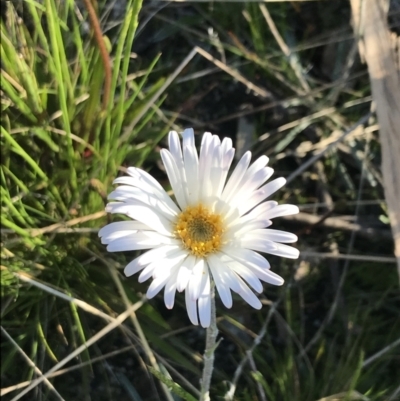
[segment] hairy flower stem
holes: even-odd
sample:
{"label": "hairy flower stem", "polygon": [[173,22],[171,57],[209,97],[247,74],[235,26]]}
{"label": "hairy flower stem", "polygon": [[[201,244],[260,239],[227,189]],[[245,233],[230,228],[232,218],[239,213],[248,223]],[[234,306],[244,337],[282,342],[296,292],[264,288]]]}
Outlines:
{"label": "hairy flower stem", "polygon": [[210,326],[206,330],[206,346],[204,354],[204,365],[202,378],[201,383],[201,392],[200,396],[199,401],[210,401],[209,391],[211,382],[214,360],[214,354],[215,350],[218,345],[216,342],[218,331],[216,321],[215,294],[215,287],[212,282],[211,291],[211,319]]}

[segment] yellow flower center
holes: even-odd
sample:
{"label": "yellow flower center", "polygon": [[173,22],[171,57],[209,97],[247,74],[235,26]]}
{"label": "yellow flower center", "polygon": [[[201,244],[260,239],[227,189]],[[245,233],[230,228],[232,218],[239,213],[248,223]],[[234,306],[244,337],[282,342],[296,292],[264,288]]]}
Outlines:
{"label": "yellow flower center", "polygon": [[211,253],[217,252],[220,248],[222,244],[223,227],[221,215],[211,213],[208,209],[200,204],[193,207],[187,207],[183,212],[179,214],[175,229],[175,235],[181,239],[186,249],[188,249],[193,255],[203,257]]}

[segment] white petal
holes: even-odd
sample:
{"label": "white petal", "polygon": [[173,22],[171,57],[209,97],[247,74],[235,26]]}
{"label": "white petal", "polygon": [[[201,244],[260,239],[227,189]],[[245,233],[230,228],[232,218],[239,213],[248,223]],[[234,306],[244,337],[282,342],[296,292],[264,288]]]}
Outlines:
{"label": "white petal", "polygon": [[224,187],[225,187],[227,175],[228,175],[230,167],[234,157],[235,151],[232,147],[225,152],[227,153],[222,153],[222,159],[220,177],[220,181],[216,192],[216,196],[219,197],[221,196]]}
{"label": "white petal", "polygon": [[130,251],[136,250],[147,249],[151,248],[160,244],[158,240],[150,238],[142,232],[137,232],[139,233],[129,234],[120,238],[118,238],[110,242],[107,247],[107,251],[111,252]]}
{"label": "white petal", "polygon": [[251,159],[251,152],[247,151],[242,157],[238,163],[227,183],[224,189],[221,197],[224,201],[228,202],[231,197],[234,193],[245,174]]}
{"label": "white petal", "polygon": [[238,294],[251,306],[256,309],[261,309],[262,305],[260,300],[258,298],[249,288],[238,276],[238,280],[240,280],[240,285],[241,289],[239,293]]}
{"label": "white petal", "polygon": [[228,137],[225,137],[222,142],[221,144],[221,148],[224,155],[230,152],[230,150],[235,150],[231,147],[233,146],[232,141],[232,139]]}
{"label": "white petal", "polygon": [[123,201],[129,199],[135,199],[138,195],[147,194],[148,196],[148,193],[138,188],[128,185],[120,185],[113,191],[109,194],[107,198],[111,200]]}
{"label": "white petal", "polygon": [[169,258],[179,250],[181,250],[181,246],[177,244],[173,244],[175,245],[167,245],[159,247],[145,253],[138,257],[138,263],[141,264],[146,265],[158,259],[162,259],[161,260]]}
{"label": "white petal", "polygon": [[213,140],[213,136],[207,131],[203,136],[200,150],[199,165],[199,199],[201,202],[205,196],[206,198],[206,191],[205,186],[209,178],[209,171],[211,167],[210,147]]}
{"label": "white petal", "polygon": [[153,249],[143,254],[136,258],[127,265],[124,270],[124,274],[128,277],[140,271],[147,265],[153,262],[153,261],[166,258],[180,250],[180,246],[174,245],[164,245],[166,246],[161,246]]}
{"label": "white petal", "polygon": [[270,219],[269,215],[271,211],[277,207],[278,207],[278,203],[275,201],[270,200],[259,205],[246,215],[247,216],[254,218],[258,218],[260,215],[264,215],[262,217],[266,219]]}
{"label": "white petal", "polygon": [[214,204],[214,212],[219,214],[224,217],[224,223],[225,227],[230,227],[234,222],[240,218],[239,211],[236,207],[232,207],[227,203],[224,201],[220,199],[218,199]]}
{"label": "white petal", "polygon": [[[209,174],[210,174],[209,181],[210,179],[210,191],[208,194],[215,198],[215,197],[219,195],[218,192],[221,186],[221,183],[224,171],[223,170],[221,162],[222,162],[222,150],[220,145],[216,145],[213,152],[212,156],[211,167]],[[217,139],[214,143],[218,143]]]}
{"label": "white petal", "polygon": [[153,272],[153,278],[155,279],[166,276],[170,276],[173,269],[178,271],[183,262],[188,256],[186,250],[181,250],[173,256],[159,262]]}
{"label": "white petal", "polygon": [[133,275],[137,273],[145,267],[145,265],[138,264],[137,262],[138,258],[137,258],[132,261],[125,267],[124,272],[125,276],[128,277]]}
{"label": "white petal", "polygon": [[209,132],[205,132],[203,135],[200,150],[199,166],[200,172],[204,169],[206,161],[206,156],[208,149],[210,143],[212,139],[212,134]]}
{"label": "white petal", "polygon": [[251,188],[258,188],[267,180],[272,176],[274,171],[272,168],[268,167],[263,167],[247,177],[248,174],[246,174],[247,179],[246,181],[246,185],[250,185],[247,183],[252,183]]}
{"label": "white petal", "polygon": [[228,266],[227,265],[227,269],[225,273],[224,274],[224,279],[227,284],[231,289],[233,291],[237,293],[241,292],[240,291],[240,286],[238,281],[237,278],[238,277],[236,273]]}
{"label": "white petal", "polygon": [[173,245],[180,245],[181,241],[177,239],[173,238],[175,237],[166,236],[155,231],[143,231],[143,232],[148,238],[153,239],[153,240],[158,242],[158,244]]}
{"label": "white petal", "polygon": [[175,131],[171,131],[168,138],[169,142],[170,153],[172,156],[175,165],[176,165],[177,169],[175,170],[180,183],[182,184],[182,190],[187,205],[189,200],[188,193],[188,178],[189,178],[186,174],[184,163],[179,135]]}
{"label": "white petal", "polygon": [[229,229],[238,230],[250,223],[260,220],[264,221],[269,219],[269,212],[279,204],[275,201],[268,201],[263,203],[262,203],[253,209],[252,211],[245,215],[237,218],[233,220],[227,224]]}
{"label": "white petal", "polygon": [[246,174],[239,186],[238,191],[232,196],[230,200],[230,204],[236,206],[245,203],[251,197],[255,190],[261,186],[264,182],[270,178],[273,173],[273,168],[266,167],[257,171],[253,174],[249,176]]}
{"label": "white petal", "polygon": [[206,282],[201,295],[198,301],[198,310],[201,326],[205,328],[209,327],[211,319],[211,302],[210,285],[210,281],[208,275],[207,276]]}
{"label": "white petal", "polygon": [[190,276],[188,285],[186,290],[189,294],[190,298],[196,301],[200,295],[202,288],[202,281],[204,273],[207,268],[205,264],[204,259],[198,258],[195,265],[192,270],[192,275]]}
{"label": "white petal", "polygon": [[176,277],[177,279],[177,274],[171,276],[165,286],[164,295],[164,302],[166,306],[168,309],[172,309],[174,305],[175,296],[177,284]]}
{"label": "white petal", "polygon": [[165,285],[169,279],[169,276],[165,276],[167,277],[163,277],[156,279],[154,279],[150,285],[147,291],[146,296],[149,299],[153,298],[154,296],[158,294]]}
{"label": "white petal", "polygon": [[270,210],[266,216],[268,219],[272,219],[276,217],[286,216],[287,215],[291,215],[299,213],[299,209],[297,206],[288,204],[282,204],[284,205],[279,205]]}
{"label": "white petal", "polygon": [[185,291],[185,301],[188,314],[188,316],[192,324],[197,325],[198,325],[197,303],[197,301],[192,299],[191,298],[188,291]]}
{"label": "white petal", "polygon": [[113,184],[120,184],[130,186],[132,186],[132,188],[137,188],[147,193],[153,194],[154,193],[160,191],[160,189],[152,183],[151,184],[146,181],[139,179],[141,178],[137,175],[135,176],[121,176],[114,179]]}
{"label": "white petal", "polygon": [[243,278],[256,292],[261,293],[263,289],[262,285],[259,279],[258,278],[252,271],[242,264],[235,261],[229,263],[230,268],[237,274]]}
{"label": "white petal", "polygon": [[[244,194],[251,195],[251,191],[258,187],[267,179],[273,174],[273,170],[269,168],[264,168],[268,161],[268,157],[262,156],[254,162],[245,172],[240,179],[237,180],[236,185],[233,192],[232,192],[224,199],[230,203],[234,202],[235,205]],[[243,189],[249,187],[250,193],[248,193]]]}
{"label": "white petal", "polygon": [[151,263],[145,267],[139,276],[138,281],[143,282],[152,277],[157,278],[156,270],[158,272],[158,276],[160,276],[160,268],[166,273],[161,274],[163,277],[169,275],[172,268],[180,263],[187,255],[185,251],[179,249],[174,252],[169,254],[168,258],[155,260]]}
{"label": "white petal", "polygon": [[299,250],[295,248],[282,244],[276,243],[272,241],[257,239],[253,239],[249,240],[242,238],[244,239],[238,240],[241,247],[251,249],[258,251],[267,253],[278,256],[285,257],[293,259],[297,259],[299,255]]}
{"label": "white petal", "polygon": [[[106,235],[101,238],[101,243],[104,244],[109,244],[120,238],[135,234],[138,234],[138,230],[120,230],[112,232],[111,232],[107,235]],[[142,233],[142,231],[139,232]]]}
{"label": "white petal", "polygon": [[150,230],[150,227],[140,222],[136,221],[121,221],[117,222],[114,222],[107,225],[100,229],[98,233],[99,237],[106,237],[114,233],[114,232],[131,230],[130,231],[146,230]]}
{"label": "white petal", "polygon": [[269,159],[267,156],[263,155],[256,160],[255,160],[249,168],[246,174],[247,175],[252,175],[256,172],[263,168],[268,164],[269,160]]}
{"label": "white petal", "polygon": [[292,259],[296,259],[299,257],[300,251],[297,249],[293,247],[287,245],[281,244],[276,244],[277,248],[277,249],[270,252],[269,253],[277,256],[290,258]]}
{"label": "white petal", "polygon": [[248,267],[254,272],[254,273],[257,277],[267,283],[274,285],[280,286],[284,284],[284,279],[277,274],[269,270],[263,270],[257,266],[253,265]]}
{"label": "white petal", "polygon": [[239,206],[240,213],[241,215],[245,213],[263,201],[282,187],[286,182],[286,178],[280,177],[263,186],[253,193],[251,197],[244,203]]}
{"label": "white petal", "polygon": [[223,250],[228,256],[237,260],[242,263],[246,264],[251,263],[259,266],[264,269],[269,269],[270,265],[266,259],[258,253],[253,251],[249,249],[241,248],[228,247]]}
{"label": "white petal", "polygon": [[172,188],[177,201],[181,208],[182,209],[186,208],[187,202],[185,194],[186,190],[186,182],[182,176],[183,171],[180,171],[178,166],[176,165],[176,161],[168,150],[162,149],[160,153],[164,165]]}
{"label": "white petal", "polygon": [[[118,201],[122,201],[127,204],[131,204],[134,205],[139,204],[143,204],[149,207],[153,208],[157,211],[162,213],[164,217],[171,221],[175,220],[178,213],[173,209],[170,208],[169,205],[155,196],[144,192],[136,188],[125,186],[121,186],[123,187],[118,187],[115,191],[111,192],[108,198],[113,199]],[[131,188],[131,191],[126,190],[125,188]]]}
{"label": "white petal", "polygon": [[188,200],[190,204],[197,204],[199,200],[199,162],[197,152],[195,145],[193,129],[186,129],[183,134],[183,149],[184,163],[187,181],[188,191]]}
{"label": "white petal", "polygon": [[270,265],[268,261],[262,256],[258,253],[252,250],[243,248],[243,249],[230,247],[225,250],[228,256],[235,259],[244,264],[248,266],[251,264],[257,265],[266,270],[270,269]]}
{"label": "white petal", "polygon": [[170,131],[168,137],[168,144],[170,152],[178,166],[179,166],[183,159],[182,158],[182,154],[181,145],[178,133],[175,131]]}
{"label": "white petal", "polygon": [[242,238],[235,240],[237,241],[232,241],[232,246],[238,245],[243,248],[251,249],[262,252],[267,252],[267,253],[272,250],[277,249],[278,244],[272,241],[271,241],[260,239],[253,238],[249,239],[242,237]]}
{"label": "white petal", "polygon": [[229,262],[231,262],[233,258],[222,253],[217,253],[213,255],[218,260],[214,262],[214,266],[217,266],[219,275],[220,275],[224,283],[235,292],[240,292],[240,286],[237,279],[237,276],[232,270],[229,266]]}
{"label": "white petal", "polygon": [[145,267],[140,274],[138,278],[138,282],[141,283],[146,281],[151,277],[152,277],[154,271],[160,262],[161,261],[155,261]]}
{"label": "white petal", "polygon": [[204,143],[202,158],[199,171],[200,181],[200,191],[199,198],[201,202],[207,202],[208,198],[215,194],[216,189],[214,188],[217,186],[216,181],[217,181],[215,176],[213,176],[213,170],[220,167],[217,166],[217,161],[213,155],[218,154],[218,147],[220,146],[220,142],[218,137],[214,135],[209,142]]}
{"label": "white petal", "polygon": [[139,178],[140,181],[145,182],[149,185],[154,186],[152,187],[156,188],[161,191],[165,191],[164,190],[158,181],[148,173],[145,171],[141,169],[134,167],[128,167],[127,169],[127,173],[132,176],[135,177]]}
{"label": "white petal", "polygon": [[213,255],[209,255],[207,259],[211,272],[213,278],[217,289],[221,299],[224,305],[228,308],[232,308],[232,297],[229,285],[226,282],[222,273],[223,269],[220,265],[220,260]]}
{"label": "white petal", "polygon": [[149,207],[142,204],[135,204],[135,205],[119,202],[109,202],[106,207],[106,211],[110,213],[117,213],[124,214],[135,220],[137,220],[143,223],[161,234],[171,236],[172,234],[172,225],[170,221],[162,214]]}
{"label": "white petal", "polygon": [[132,186],[133,189],[139,189],[147,194],[152,195],[157,197],[169,206],[173,210],[177,213],[179,213],[179,209],[176,205],[157,181],[146,172],[136,168],[130,167],[126,170],[132,176],[121,176],[114,180],[113,184],[124,184],[127,186]]}
{"label": "white petal", "polygon": [[279,230],[269,229],[256,229],[246,233],[246,234],[241,237],[244,239],[249,239],[247,240],[256,239],[267,240],[276,242],[287,243],[292,243],[297,241],[298,239],[296,235],[291,233]]}
{"label": "white petal", "polygon": [[235,249],[230,246],[227,251],[230,256],[237,260],[248,268],[260,279],[270,284],[279,286],[283,284],[284,280],[278,275],[270,271],[270,265],[268,261],[258,253],[253,251],[249,249]]}
{"label": "white petal", "polygon": [[180,293],[181,292],[187,287],[193,268],[196,263],[196,257],[192,255],[189,255],[182,264],[177,275],[177,289]]}
{"label": "white petal", "polygon": [[257,219],[259,220],[254,220],[241,225],[238,225],[234,227],[227,230],[225,234],[225,238],[227,238],[227,240],[241,237],[248,232],[258,229],[260,229],[268,227],[273,224],[271,220],[261,219]]}

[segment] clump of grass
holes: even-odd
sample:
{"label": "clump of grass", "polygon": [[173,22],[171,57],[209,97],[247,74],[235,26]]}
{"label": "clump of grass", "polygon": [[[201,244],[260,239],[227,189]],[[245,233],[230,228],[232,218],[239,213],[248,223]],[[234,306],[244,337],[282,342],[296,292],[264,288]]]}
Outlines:
{"label": "clump of grass", "polygon": [[[238,302],[230,312],[219,307],[219,327],[224,339],[218,347],[212,397],[216,399],[253,399],[313,401],[330,396],[336,399],[382,400],[396,398],[399,372],[393,356],[400,332],[397,316],[398,290],[394,265],[368,261],[365,247],[388,258],[391,243],[350,237],[354,226],[344,224],[346,215],[385,217],[377,165],[379,147],[373,120],[361,135],[347,130],[354,121],[367,121],[370,90],[363,70],[353,68],[356,56],[339,45],[333,81],[327,83],[318,71],[305,72],[304,65],[317,63],[318,49],[310,32],[316,29],[301,6],[280,3],[267,8],[254,3],[225,5],[177,4],[158,9],[145,3],[142,9],[143,25],[138,37],[137,30],[141,1],[128,1],[122,18],[108,32],[106,22],[108,4],[99,3],[96,12],[105,36],[100,38],[85,28],[87,9],[72,1],[47,0],[41,3],[28,0],[17,10],[9,3],[1,25],[2,87],[1,172],[2,228],[2,327],[18,346],[11,342],[5,333],[2,339],[4,399],[14,399],[17,384],[26,389],[31,381],[73,355],[75,359],[49,376],[49,380],[31,390],[32,399],[173,399],[192,399],[197,396],[204,342],[202,329],[187,326],[180,297],[176,307],[171,313],[158,305],[157,299],[142,306],[124,322],[76,355],[72,353],[139,301],[144,288],[133,280],[124,280],[117,270],[127,262],[123,255],[107,255],[97,241],[97,229],[105,223],[104,204],[113,180],[126,165],[144,166],[162,177],[155,148],[172,126],[179,129],[180,123],[226,135],[236,131],[236,120],[248,119],[247,138],[255,154],[268,154],[277,170],[294,179],[281,196],[319,214],[318,225],[287,221],[299,232],[301,249],[310,255],[294,266],[271,259],[289,283],[281,289],[266,288],[262,312],[243,310]],[[112,66],[109,93],[105,97],[105,65],[99,44],[102,39]],[[365,262],[319,258],[327,252],[366,258]],[[319,39],[325,47],[333,42],[332,26],[323,25]],[[313,10],[322,15],[339,12],[334,4],[321,9],[323,2]],[[335,230],[323,221],[334,215],[344,228]],[[291,26],[299,18],[307,27],[299,35]],[[337,44],[344,44],[350,28],[343,27]],[[340,150],[330,144],[342,135]],[[306,160],[312,160],[309,170],[301,168]],[[32,363],[21,359],[21,349]],[[364,198],[375,204],[361,206]]]}

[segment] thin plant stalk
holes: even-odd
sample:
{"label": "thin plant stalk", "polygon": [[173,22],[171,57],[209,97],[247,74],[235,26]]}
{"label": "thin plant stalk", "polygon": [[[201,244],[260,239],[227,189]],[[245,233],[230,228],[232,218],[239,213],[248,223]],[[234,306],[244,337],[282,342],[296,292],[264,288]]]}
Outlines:
{"label": "thin plant stalk", "polygon": [[201,388],[200,401],[209,401],[210,399],[209,392],[211,381],[214,364],[214,354],[215,350],[218,345],[216,342],[218,331],[216,319],[215,294],[215,286],[216,285],[212,284],[211,289],[211,321],[209,326],[206,330],[206,346],[204,354],[204,365],[201,383]]}

